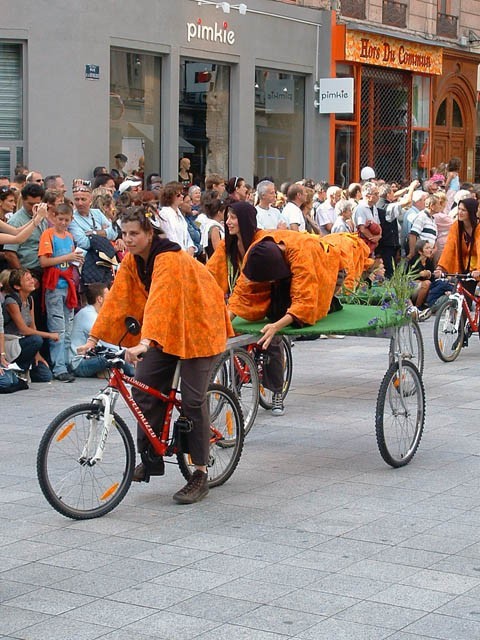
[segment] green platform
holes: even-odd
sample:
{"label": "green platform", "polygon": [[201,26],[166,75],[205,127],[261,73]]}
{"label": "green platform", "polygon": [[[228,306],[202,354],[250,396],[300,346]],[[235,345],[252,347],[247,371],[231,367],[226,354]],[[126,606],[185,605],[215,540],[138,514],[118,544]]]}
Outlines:
{"label": "green platform", "polygon": [[[400,316],[393,311],[376,306],[358,305],[352,305],[344,304],[342,310],[329,314],[314,325],[295,328],[287,327],[279,332],[286,335],[317,336],[321,334],[380,335],[385,329],[405,324],[409,320],[404,316]],[[259,334],[264,325],[268,323],[268,319],[258,322],[249,322],[237,317],[233,322],[233,327],[237,333]]]}

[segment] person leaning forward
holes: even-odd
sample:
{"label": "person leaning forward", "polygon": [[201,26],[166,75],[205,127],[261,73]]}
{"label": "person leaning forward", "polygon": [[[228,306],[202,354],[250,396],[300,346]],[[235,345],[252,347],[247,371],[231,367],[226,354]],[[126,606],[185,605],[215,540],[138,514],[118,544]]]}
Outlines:
{"label": "person leaning forward", "polygon": [[232,316],[239,316],[250,321],[257,321],[267,317],[273,321],[265,325],[262,330],[263,335],[259,342],[266,348],[279,330],[293,323],[298,326],[312,325],[328,314],[335,291],[338,273],[344,267],[339,248],[324,242],[316,236],[292,233],[288,231],[274,231],[253,244],[246,255],[243,271],[228,302],[228,309]]}

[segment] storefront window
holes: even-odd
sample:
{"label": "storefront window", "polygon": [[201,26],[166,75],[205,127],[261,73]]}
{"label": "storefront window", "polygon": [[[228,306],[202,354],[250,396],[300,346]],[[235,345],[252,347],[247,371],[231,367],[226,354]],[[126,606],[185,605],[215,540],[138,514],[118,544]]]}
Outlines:
{"label": "storefront window", "polygon": [[305,85],[304,76],[257,68],[255,72],[255,174],[259,179],[272,176],[278,185],[286,181],[293,181],[303,178],[304,144],[304,117]]}
{"label": "storefront window", "polygon": [[160,171],[160,85],[161,63],[160,57],[140,52],[120,50],[111,50],[110,119],[110,166],[115,167],[115,155],[122,153],[129,159],[123,170],[129,174],[136,172],[147,174]]}
{"label": "storefront window", "polygon": [[427,177],[430,164],[429,131],[430,117],[430,78],[422,76],[413,76],[412,99],[412,140],[411,163],[411,176],[422,180]]}
{"label": "storefront window", "polygon": [[335,171],[334,184],[342,188],[346,188],[349,184],[353,182],[354,142],[355,128],[351,126],[341,126],[336,128],[335,135]]}
{"label": "storefront window", "polygon": [[230,66],[214,63],[208,63],[192,60],[182,60],[180,71],[179,141],[178,158],[186,157],[190,159],[190,171],[193,175],[193,183],[202,185],[206,174],[217,173],[228,178],[230,95]]}
{"label": "storefront window", "polygon": [[[354,78],[354,68],[352,65],[342,64],[337,64],[336,77],[339,78]],[[355,113],[336,113],[335,116],[337,121],[351,121],[355,119]]]}
{"label": "storefront window", "polygon": [[429,117],[430,111],[429,107],[430,103],[430,78],[419,76],[414,76],[413,79],[412,111],[413,113],[412,124],[414,127],[429,128]]}
{"label": "storefront window", "polygon": [[13,172],[15,164],[23,157],[23,67],[22,45],[13,43],[1,43],[0,49],[0,175],[10,176]]}

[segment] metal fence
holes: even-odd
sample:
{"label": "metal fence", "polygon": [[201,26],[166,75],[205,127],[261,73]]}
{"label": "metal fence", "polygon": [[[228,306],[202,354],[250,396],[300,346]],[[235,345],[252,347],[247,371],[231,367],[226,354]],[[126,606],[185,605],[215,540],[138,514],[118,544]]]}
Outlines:
{"label": "metal fence", "polygon": [[393,69],[374,67],[363,67],[361,85],[361,122],[360,145],[360,166],[370,166],[375,168],[377,176],[388,181],[398,181],[410,178],[412,116],[411,105],[411,75]]}

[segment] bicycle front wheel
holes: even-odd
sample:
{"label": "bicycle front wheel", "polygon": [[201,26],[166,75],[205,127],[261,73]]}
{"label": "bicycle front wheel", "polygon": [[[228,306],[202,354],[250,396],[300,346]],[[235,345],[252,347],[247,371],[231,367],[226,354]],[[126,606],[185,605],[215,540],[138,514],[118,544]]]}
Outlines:
{"label": "bicycle front wheel", "polygon": [[102,435],[104,423],[103,406],[99,404],[85,403],[71,407],[59,414],[46,429],[39,446],[37,458],[37,475],[42,492],[51,506],[64,516],[79,520],[100,517],[111,511],[122,501],[131,484],[135,460],[135,449],[132,437],[126,424],[120,416],[114,413],[112,423],[103,448],[102,459],[95,461],[94,457]]}
{"label": "bicycle front wheel", "polygon": [[[282,336],[283,354],[283,367],[284,377],[282,392],[283,400],[287,396],[291,383],[293,372],[293,363],[292,350],[290,340],[287,336]],[[260,381],[260,393],[259,400],[262,407],[267,410],[271,410],[273,405],[272,400],[273,393],[263,385],[262,378]]]}
{"label": "bicycle front wheel", "polygon": [[453,362],[458,356],[463,346],[464,334],[464,330],[463,319],[458,317],[459,313],[457,303],[452,300],[447,300],[438,311],[435,319],[433,336],[435,349],[438,356],[443,362]]}
{"label": "bicycle front wheel", "polygon": [[258,372],[256,364],[248,352],[242,349],[238,349],[231,353],[228,351],[221,355],[217,362],[214,373],[212,377],[212,382],[222,385],[233,391],[239,402],[242,410],[245,426],[245,435],[247,435],[252,427],[258,411],[260,388]]}
{"label": "bicycle front wheel", "polygon": [[407,324],[398,327],[394,336],[390,340],[389,361],[389,365],[395,362],[399,352],[401,359],[407,359],[414,363],[422,376],[424,368],[424,346],[422,333],[419,324],[415,319],[411,318]]}
{"label": "bicycle front wheel", "polygon": [[417,367],[409,361],[403,360],[401,364],[401,374],[399,362],[394,362],[388,369],[382,381],[378,394],[376,410],[376,437],[380,453],[385,462],[394,467],[400,467],[409,463],[415,454],[423,434],[425,414],[425,393],[423,383]]}
{"label": "bicycle front wheel", "polygon": [[[216,487],[226,482],[236,469],[242,453],[244,440],[244,423],[241,408],[234,394],[227,388],[217,384],[211,384],[207,392],[207,398],[210,414],[210,447],[208,463],[208,479],[209,487]],[[188,453],[178,452],[177,457],[179,468],[187,481],[191,476],[195,468]]]}

